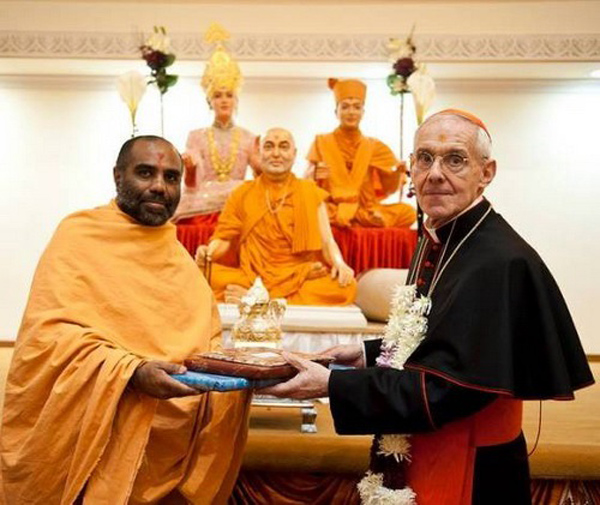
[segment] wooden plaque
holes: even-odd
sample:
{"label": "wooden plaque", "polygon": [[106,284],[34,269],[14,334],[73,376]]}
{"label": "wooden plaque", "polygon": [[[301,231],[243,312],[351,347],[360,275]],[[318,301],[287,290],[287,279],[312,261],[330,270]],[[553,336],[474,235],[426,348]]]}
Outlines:
{"label": "wooden plaque", "polygon": [[[193,371],[257,379],[290,378],[298,372],[292,365],[288,364],[281,355],[282,350],[263,347],[250,347],[248,348],[227,348],[217,352],[211,352],[195,355],[184,361],[184,366]],[[319,354],[311,353],[293,352],[293,354],[302,358],[311,360],[326,366],[333,361],[333,358]]]}

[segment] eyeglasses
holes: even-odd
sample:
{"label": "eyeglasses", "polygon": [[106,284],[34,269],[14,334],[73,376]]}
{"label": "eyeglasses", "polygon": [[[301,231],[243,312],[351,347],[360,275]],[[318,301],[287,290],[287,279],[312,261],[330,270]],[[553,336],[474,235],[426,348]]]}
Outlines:
{"label": "eyeglasses", "polygon": [[431,169],[434,164],[436,159],[440,157],[442,169],[445,169],[452,173],[459,173],[468,163],[468,159],[467,157],[455,152],[448,153],[444,155],[434,155],[426,151],[419,151],[416,155],[413,169],[415,169],[419,172],[425,172]]}

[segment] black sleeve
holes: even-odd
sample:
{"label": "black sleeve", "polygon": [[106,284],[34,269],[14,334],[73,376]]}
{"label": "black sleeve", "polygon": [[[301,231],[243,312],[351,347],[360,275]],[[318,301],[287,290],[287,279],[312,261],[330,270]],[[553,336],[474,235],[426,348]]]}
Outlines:
{"label": "black sleeve", "polygon": [[375,366],[375,359],[379,356],[382,339],[375,339],[373,340],[365,340],[364,343],[366,367],[370,367]]}
{"label": "black sleeve", "polygon": [[414,433],[432,431],[447,423],[470,415],[482,409],[493,401],[498,395],[463,387],[426,373],[412,370],[401,370],[379,367],[373,367],[359,370],[332,370],[329,382],[330,407],[336,430],[340,434],[375,434]]}

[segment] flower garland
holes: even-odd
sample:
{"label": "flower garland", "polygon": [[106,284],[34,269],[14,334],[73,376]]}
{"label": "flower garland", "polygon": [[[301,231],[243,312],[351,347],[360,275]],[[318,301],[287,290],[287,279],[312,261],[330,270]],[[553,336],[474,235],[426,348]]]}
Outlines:
{"label": "flower garland", "polygon": [[[410,463],[410,444],[408,435],[393,434],[375,437],[371,451],[371,468],[357,485],[363,505],[416,505],[416,496],[413,490],[405,484],[404,465]],[[431,298],[417,294],[416,284],[405,286],[397,286],[393,295],[391,315],[384,332],[380,355],[376,361],[376,365],[402,370],[406,361],[423,339],[427,331],[427,317],[431,308]]]}

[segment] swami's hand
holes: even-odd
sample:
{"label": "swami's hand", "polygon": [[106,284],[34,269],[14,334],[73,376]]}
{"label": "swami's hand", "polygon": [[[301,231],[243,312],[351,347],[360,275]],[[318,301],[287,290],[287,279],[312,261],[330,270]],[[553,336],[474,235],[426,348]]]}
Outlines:
{"label": "swami's hand", "polygon": [[331,278],[334,279],[337,277],[339,285],[342,287],[346,287],[351,283],[354,278],[354,270],[345,263],[341,262],[333,265],[331,269]]}
{"label": "swami's hand", "polygon": [[314,176],[315,180],[325,180],[329,178],[330,176],[330,172],[329,168],[325,162],[319,162],[315,165],[314,172]]}
{"label": "swami's hand", "polygon": [[208,257],[208,245],[200,245],[197,249],[195,255],[195,261],[198,266],[202,269],[205,266],[206,262],[211,260],[212,259]]}
{"label": "swami's hand", "polygon": [[187,371],[186,366],[160,361],[147,361],[137,368],[130,380],[130,385],[137,391],[159,399],[165,399],[195,395],[202,392],[190,387],[170,377],[170,374],[181,374]]}
{"label": "swami's hand", "polygon": [[338,345],[330,348],[322,352],[321,354],[335,358],[335,363],[356,368],[364,368],[365,364],[362,344],[350,344],[346,345]]}
{"label": "swami's hand", "polygon": [[382,213],[376,210],[375,210],[371,212],[372,220],[373,225],[377,227],[385,227],[385,221]]}
{"label": "swami's hand", "polygon": [[267,394],[285,398],[302,399],[318,398],[328,396],[328,385],[330,373],[328,369],[321,365],[294,355],[283,351],[282,355],[286,361],[295,367],[299,372],[296,376],[286,382],[257,391],[261,394]]}

